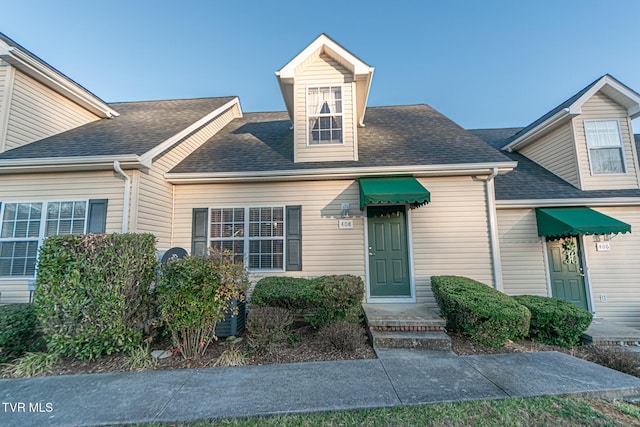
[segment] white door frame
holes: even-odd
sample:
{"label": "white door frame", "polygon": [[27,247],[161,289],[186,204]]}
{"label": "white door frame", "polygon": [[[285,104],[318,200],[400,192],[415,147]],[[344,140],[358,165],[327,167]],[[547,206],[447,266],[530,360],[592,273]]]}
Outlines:
{"label": "white door frame", "polygon": [[[577,235],[579,236],[574,236],[579,246],[580,260],[584,276],[583,277],[585,289],[587,306],[590,312],[596,317],[596,314],[590,275],[589,268],[588,259],[584,242],[585,235]],[[547,238],[543,235],[543,255],[546,275],[548,296],[553,298],[552,288],[550,266],[548,255]]]}
{"label": "white door frame", "polygon": [[410,296],[393,298],[387,297],[372,297],[370,291],[369,249],[368,222],[368,208],[366,205],[363,213],[364,219],[364,246],[366,293],[366,299],[367,303],[416,303],[416,298],[415,271],[414,273],[412,227],[411,210],[409,204],[404,204],[405,208],[405,217],[406,225],[405,229],[408,248],[408,257],[410,281]]}

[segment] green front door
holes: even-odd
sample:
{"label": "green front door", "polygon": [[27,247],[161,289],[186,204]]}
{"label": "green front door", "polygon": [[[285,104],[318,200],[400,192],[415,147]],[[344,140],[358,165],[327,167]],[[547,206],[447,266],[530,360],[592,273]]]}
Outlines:
{"label": "green front door", "polygon": [[570,302],[579,307],[588,310],[587,298],[583,271],[578,249],[578,241],[576,237],[571,237],[547,242],[549,268],[551,283],[552,297],[562,300]]}
{"label": "green front door", "polygon": [[411,291],[408,256],[405,210],[403,206],[367,207],[368,227],[369,282],[371,297],[389,297],[406,298],[411,297]]}

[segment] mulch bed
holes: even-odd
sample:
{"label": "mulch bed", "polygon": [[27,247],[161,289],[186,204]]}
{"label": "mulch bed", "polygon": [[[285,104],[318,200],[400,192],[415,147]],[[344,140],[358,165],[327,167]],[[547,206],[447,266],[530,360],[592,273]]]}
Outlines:
{"label": "mulch bed", "polygon": [[[623,348],[605,349],[593,346],[578,346],[571,349],[525,340],[518,342],[508,342],[504,347],[496,349],[484,346],[475,342],[461,334],[449,332],[453,352],[459,355],[474,355],[552,351],[557,351],[607,366],[617,365],[614,368],[640,377],[640,353],[626,352]],[[362,326],[361,341],[353,352],[340,351],[322,340],[312,328],[302,327],[297,330],[301,339],[287,346],[283,346],[268,354],[254,354],[245,351],[244,365],[254,365],[339,360],[376,359],[376,355],[366,335],[366,327]],[[58,375],[126,372],[131,370],[127,365],[127,355],[115,354],[102,357],[94,361],[83,361],[72,358],[62,358],[49,375]],[[223,338],[211,344],[203,356],[196,359],[186,360],[180,355],[158,360],[155,370],[166,370],[214,367],[224,351],[235,348],[243,351],[247,349],[246,336],[241,334],[242,341],[235,344],[230,340]],[[168,341],[152,343],[151,350],[169,350],[173,345]],[[11,378],[8,374],[0,369],[0,378]]]}
{"label": "mulch bed", "polygon": [[472,355],[493,354],[516,353],[547,351],[557,351],[576,356],[578,346],[574,349],[569,349],[557,346],[550,345],[529,340],[523,340],[519,342],[508,341],[504,347],[495,349],[475,342],[469,338],[459,333],[446,332],[451,338],[451,343],[453,352],[459,355]]}
{"label": "mulch bed", "polygon": [[[376,356],[370,343],[366,336],[366,331],[363,325],[361,341],[352,352],[341,351],[320,339],[316,331],[304,326],[296,331],[300,334],[300,341],[287,346],[283,346],[268,354],[256,354],[246,353],[244,364],[249,365],[257,365],[319,361],[369,359],[375,359]],[[247,347],[246,335],[241,334],[242,341],[234,345],[232,339],[221,338],[211,344],[202,357],[196,359],[186,360],[180,354],[164,359],[158,360],[155,370],[166,370],[214,367],[218,359],[225,350],[234,348],[246,351]],[[67,357],[60,360],[49,375],[84,374],[131,371],[127,365],[127,356],[122,354],[107,355],[93,361],[84,361]],[[170,350],[172,346],[169,340],[151,344],[151,350]],[[11,378],[8,374],[0,369],[0,378]]]}

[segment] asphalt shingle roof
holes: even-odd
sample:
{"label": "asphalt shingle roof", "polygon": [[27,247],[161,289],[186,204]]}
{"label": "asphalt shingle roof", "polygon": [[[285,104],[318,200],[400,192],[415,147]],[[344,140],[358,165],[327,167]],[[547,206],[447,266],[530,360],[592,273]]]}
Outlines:
{"label": "asphalt shingle roof", "polygon": [[[640,197],[640,190],[608,190],[584,191],[577,188],[541,166],[516,152],[509,153],[503,152],[507,156],[519,163],[516,169],[504,175],[500,175],[495,178],[496,200],[550,199],[604,198],[616,197]],[[481,138],[494,148],[500,148],[507,144],[522,128],[502,128],[500,129],[481,129],[469,130],[475,135]],[[640,135],[635,135],[636,144],[640,146]]]}
{"label": "asphalt shingle roof", "polygon": [[506,162],[508,158],[427,105],[407,105],[409,106],[367,107],[365,128],[358,128],[359,161],[293,162],[293,133],[287,112],[245,113],[243,117],[233,121],[174,168],[171,173],[179,173],[285,171],[325,168],[424,165]]}
{"label": "asphalt shingle roof", "polygon": [[141,155],[148,151],[233,99],[235,97],[219,97],[181,100],[130,102],[108,104],[121,115],[111,119],[101,119],[62,133],[1,153],[0,159],[24,159],[50,157],[69,157],[123,155],[133,154]]}

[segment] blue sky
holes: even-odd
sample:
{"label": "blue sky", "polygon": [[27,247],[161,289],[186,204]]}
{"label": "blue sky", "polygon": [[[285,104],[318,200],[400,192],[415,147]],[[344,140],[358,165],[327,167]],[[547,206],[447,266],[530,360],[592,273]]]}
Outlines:
{"label": "blue sky", "polygon": [[[607,72],[640,93],[640,56],[637,45],[640,40],[640,0],[629,0],[443,1],[266,1],[181,1],[111,0],[106,2],[23,0],[2,4],[0,30],[108,102],[238,95],[245,111],[285,110],[274,73],[323,31],[376,69],[368,105],[387,105],[427,103],[466,128],[525,126]],[[640,132],[640,119],[634,121],[635,132]]]}

